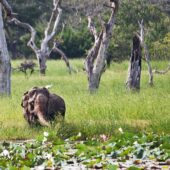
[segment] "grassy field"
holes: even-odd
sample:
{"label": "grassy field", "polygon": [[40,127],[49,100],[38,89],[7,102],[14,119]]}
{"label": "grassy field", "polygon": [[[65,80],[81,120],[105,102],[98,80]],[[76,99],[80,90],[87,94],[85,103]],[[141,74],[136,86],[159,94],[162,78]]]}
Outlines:
{"label": "grassy field", "polygon": [[[48,61],[48,69],[45,77],[40,77],[38,72],[26,79],[23,73],[14,72],[12,75],[12,96],[9,98],[0,98],[0,140],[31,139],[36,137],[44,131],[52,131],[62,137],[66,138],[81,132],[84,137],[90,137],[102,134],[116,134],[120,126],[125,131],[136,133],[149,131],[157,133],[170,133],[170,73],[163,75],[154,75],[154,87],[149,87],[148,80],[147,68],[145,64],[143,66],[141,84],[141,89],[140,93],[133,93],[126,91],[125,84],[127,74],[128,62],[124,62],[120,64],[112,63],[111,68],[106,71],[102,77],[99,91],[96,94],[90,95],[87,90],[87,78],[86,73],[82,70],[83,64],[83,60],[72,60],[71,63],[79,72],[69,75],[63,62],[64,61]],[[57,124],[49,128],[30,128],[23,118],[22,111],[20,104],[23,93],[34,86],[44,86],[52,83],[51,91],[61,95],[65,100],[67,106],[67,110],[64,124]],[[154,68],[156,67],[162,69],[166,68],[168,63],[169,62],[163,62],[153,62],[152,64]],[[21,61],[13,61],[11,66],[15,67],[18,66]]]}

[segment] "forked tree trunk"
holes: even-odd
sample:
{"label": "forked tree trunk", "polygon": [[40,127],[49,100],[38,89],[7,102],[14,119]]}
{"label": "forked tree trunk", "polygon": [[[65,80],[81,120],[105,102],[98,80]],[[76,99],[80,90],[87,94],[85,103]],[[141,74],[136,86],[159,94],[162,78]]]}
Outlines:
{"label": "forked tree trunk", "polygon": [[49,54],[46,54],[46,52],[39,50],[35,53],[38,61],[40,72],[41,75],[45,75],[47,66],[46,65],[47,58],[49,58]]}
{"label": "forked tree trunk", "polygon": [[94,25],[94,23],[92,23],[92,19],[89,15],[88,20],[88,27],[90,31],[93,35],[95,40],[95,42],[92,48],[89,50],[88,55],[86,59],[85,64],[86,71],[88,75],[88,89],[91,93],[92,92],[96,91],[99,87],[101,77],[103,72],[104,72],[106,63],[106,54],[110,40],[112,35],[112,31],[114,24],[115,18],[115,14],[118,8],[118,2],[117,0],[115,4],[114,1],[111,5],[107,5],[107,7],[111,8],[112,13],[108,22],[102,24],[102,30],[101,30],[99,35],[98,36],[97,31]]}
{"label": "forked tree trunk", "polygon": [[141,50],[141,43],[140,39],[138,35],[135,35],[133,38],[133,46],[131,54],[129,69],[128,71],[129,71],[128,75],[127,84],[127,88],[133,90],[139,90],[140,88],[141,69],[141,60],[142,62],[141,57],[142,59]]}
{"label": "forked tree trunk", "polygon": [[11,73],[11,69],[10,58],[8,53],[6,40],[4,30],[4,28],[2,14],[2,6],[0,2],[0,95],[10,95],[11,85],[10,77]]}

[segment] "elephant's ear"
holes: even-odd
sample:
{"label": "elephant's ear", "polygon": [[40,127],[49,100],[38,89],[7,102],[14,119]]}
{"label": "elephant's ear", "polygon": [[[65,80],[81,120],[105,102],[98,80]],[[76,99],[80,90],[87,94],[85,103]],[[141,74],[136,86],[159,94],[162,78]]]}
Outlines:
{"label": "elephant's ear", "polygon": [[22,98],[21,105],[24,109],[24,102],[28,101],[29,97],[28,96],[28,91],[24,93],[23,97]]}
{"label": "elephant's ear", "polygon": [[22,99],[21,103],[21,107],[23,107],[24,109],[23,101]]}

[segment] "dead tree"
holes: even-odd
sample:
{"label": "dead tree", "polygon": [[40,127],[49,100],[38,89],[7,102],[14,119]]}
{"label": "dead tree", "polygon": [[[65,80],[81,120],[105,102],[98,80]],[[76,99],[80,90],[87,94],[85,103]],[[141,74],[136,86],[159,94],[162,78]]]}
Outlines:
{"label": "dead tree", "polygon": [[145,60],[146,60],[148,66],[149,80],[149,85],[153,86],[153,74],[151,65],[150,61],[150,57],[148,49],[146,44],[144,40],[144,27],[143,20],[140,22],[138,22],[140,29],[140,34],[141,46],[143,47],[144,51]]}
{"label": "dead tree", "polygon": [[118,7],[118,0],[116,1],[110,2],[110,4],[105,4],[105,6],[109,7],[111,10],[111,14],[110,18],[107,23],[104,23],[104,21],[102,21],[102,28],[99,34],[98,34],[93,22],[92,21],[92,17],[90,16],[88,16],[88,27],[91,33],[93,34],[95,42],[91,49],[89,51],[85,61],[85,67],[88,77],[88,88],[90,92],[93,92],[97,90],[99,86],[101,77],[105,69],[106,57],[107,57],[106,54],[109,43],[110,40],[112,36],[112,32],[114,24],[115,19],[115,15],[117,11]]}
{"label": "dead tree", "polygon": [[152,68],[150,62],[150,57],[148,49],[146,43],[145,45],[144,36],[144,27],[143,20],[140,22],[138,22],[140,29],[140,33],[138,33],[134,36],[133,41],[133,47],[131,55],[130,63],[128,73],[128,78],[126,84],[129,90],[130,89],[140,89],[140,85],[141,69],[141,60],[142,56],[141,51],[143,47],[144,51],[144,54],[146,62],[147,62],[149,75],[149,85],[153,86],[153,75]]}
{"label": "dead tree", "polygon": [[133,41],[133,45],[131,53],[130,62],[128,73],[128,77],[127,82],[126,84],[128,89],[133,90],[139,90],[140,88],[141,69],[142,62],[141,58],[142,60],[141,47],[141,42],[140,38],[137,33],[135,36],[134,34]]}
{"label": "dead tree", "polygon": [[4,8],[7,14],[7,16],[10,16],[12,14],[8,12],[8,6],[9,6],[6,0],[0,0],[0,95],[10,95],[11,85],[11,79],[10,81],[11,73],[11,69],[10,58],[8,52],[6,40],[4,30],[4,25],[2,15],[2,7]]}
{"label": "dead tree", "polygon": [[[36,31],[30,24],[21,22],[16,18],[12,18],[11,22],[12,22],[21,27],[26,29],[31,33],[31,37],[27,45],[32,49],[36,56],[39,64],[40,72],[41,75],[45,75],[46,69],[46,62],[49,57],[50,54],[53,49],[53,47],[50,51],[49,42],[53,40],[56,34],[58,28],[62,13],[62,10],[60,5],[62,0],[53,0],[53,8],[51,16],[46,28],[45,29],[44,33],[44,37],[41,41],[41,43],[40,48],[38,48],[35,42],[36,35]],[[57,47],[53,50],[56,51],[60,54],[61,50],[60,51]],[[71,69],[70,64],[66,64],[69,70],[70,73],[71,71]],[[66,59],[66,55],[64,55],[65,57]],[[67,62],[69,62],[68,60],[67,58]],[[64,54],[63,51],[62,54]]]}

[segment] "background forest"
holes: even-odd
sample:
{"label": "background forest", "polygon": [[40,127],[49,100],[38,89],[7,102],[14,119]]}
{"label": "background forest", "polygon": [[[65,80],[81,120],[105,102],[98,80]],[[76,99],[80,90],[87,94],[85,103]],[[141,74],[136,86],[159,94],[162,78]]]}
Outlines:
{"label": "background forest", "polygon": [[[170,13],[170,7],[169,9],[170,2],[166,0],[132,0],[123,0],[121,3],[121,7],[116,17],[116,22],[113,35],[108,52],[108,56],[115,61],[121,61],[129,58],[131,45],[131,40],[134,32],[138,31],[138,21],[144,19],[145,29],[146,34],[145,39],[151,55],[151,59],[169,59],[170,47],[170,21],[169,17]],[[107,18],[107,8],[100,6],[101,2],[97,0],[88,1],[76,0],[72,0],[68,1],[64,0],[62,3],[63,14],[60,24],[60,28],[56,37],[56,40],[60,42],[60,47],[66,54],[70,58],[76,58],[85,57],[88,50],[92,45],[93,39],[87,28],[87,15],[91,12],[96,13],[96,16],[102,15],[103,19]],[[52,2],[47,0],[42,1],[40,0],[9,0],[14,12],[18,14],[18,17],[21,21],[26,22],[34,26],[37,31],[37,35],[40,40],[42,38],[44,29],[52,10]],[[6,23],[6,34],[8,43],[8,47],[13,59],[20,58],[35,58],[31,50],[26,45],[30,36],[28,31],[18,27],[14,27],[13,25]],[[59,56],[52,54],[51,58],[58,58]],[[97,23],[97,16],[96,21]]]}

